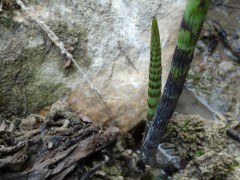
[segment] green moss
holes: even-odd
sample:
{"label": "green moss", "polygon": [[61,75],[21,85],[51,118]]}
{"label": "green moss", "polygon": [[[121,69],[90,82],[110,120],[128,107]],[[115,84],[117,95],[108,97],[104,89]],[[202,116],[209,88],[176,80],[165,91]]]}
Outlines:
{"label": "green moss", "polygon": [[13,19],[4,17],[0,17],[0,28],[2,26],[6,28],[15,28],[21,24],[19,23],[14,21]]}
{"label": "green moss", "polygon": [[192,79],[196,81],[201,80],[201,75],[199,74],[188,74],[187,77],[187,79]]}
{"label": "green moss", "polygon": [[197,99],[195,100],[194,100],[192,104],[196,105],[200,105],[201,104],[199,100]]}
{"label": "green moss", "polygon": [[231,174],[234,169],[236,168],[240,168],[240,165],[236,163],[237,164],[232,164],[227,166],[226,169],[225,175]]}
{"label": "green moss", "polygon": [[156,178],[155,176],[152,172],[148,171],[146,171],[142,178],[142,179],[147,180],[157,180],[157,176]]}
{"label": "green moss", "polygon": [[204,149],[200,149],[196,150],[196,151],[194,155],[195,157],[199,157],[203,155],[204,153]]}
{"label": "green moss", "polygon": [[184,122],[184,125],[183,125],[181,130],[184,132],[187,132],[189,129],[190,119],[187,118]]}
{"label": "green moss", "polygon": [[119,169],[115,166],[110,166],[104,165],[104,167],[103,165],[101,169],[103,169],[101,170],[107,173],[108,175],[115,176],[120,176],[121,174],[121,170]]}
{"label": "green moss", "polygon": [[[0,63],[0,112],[10,116],[13,115],[24,116],[30,113],[38,112],[39,110],[65,96],[70,92],[70,89],[65,86],[61,78],[68,78],[76,73],[76,70],[74,66],[67,69],[63,68],[67,60],[62,55],[57,47],[51,43],[46,34],[41,31],[37,25],[31,24],[27,27],[22,24],[17,23],[10,19],[4,18],[0,18],[0,38],[7,33],[13,38],[15,39],[13,43],[17,44],[16,48],[17,55],[13,55],[9,54],[9,57],[3,59]],[[52,29],[60,38],[60,40],[64,42],[66,48],[73,48],[75,49],[71,52],[78,64],[82,67],[87,67],[91,64],[91,60],[87,55],[87,32],[79,25],[72,27],[68,27],[66,23],[58,22],[50,22]],[[41,43],[31,46],[31,44],[25,45],[32,40],[28,39],[20,39],[23,37],[28,37],[37,41],[42,39]],[[21,30],[17,27],[21,25]],[[10,47],[9,53],[12,52]]]}
{"label": "green moss", "polygon": [[43,78],[38,76],[42,62],[46,59],[46,48],[42,47],[39,47],[30,49],[26,49],[22,50],[21,54],[15,62],[10,62],[6,63],[0,67],[0,71],[1,77],[3,77],[0,81],[1,86],[0,89],[0,111],[6,112],[12,114],[23,116],[29,113],[36,112],[47,105],[49,105],[63,96],[70,90],[60,83],[55,83],[48,79]]}
{"label": "green moss", "polygon": [[213,81],[213,79],[214,79],[212,75],[207,75],[206,78],[208,81]]}

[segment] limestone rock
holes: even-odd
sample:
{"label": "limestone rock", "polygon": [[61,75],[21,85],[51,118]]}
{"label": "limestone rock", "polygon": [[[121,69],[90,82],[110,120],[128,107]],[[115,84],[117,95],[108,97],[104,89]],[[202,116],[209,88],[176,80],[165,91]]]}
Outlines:
{"label": "limestone rock", "polygon": [[227,179],[226,176],[231,173],[232,170],[234,165],[236,166],[237,164],[236,160],[230,155],[225,153],[217,153],[212,151],[208,151],[203,155],[195,160],[189,163],[184,171],[180,176],[176,175],[173,179],[187,180],[190,179],[196,180],[199,179],[204,179],[209,180],[214,178],[219,179]]}
{"label": "limestone rock", "polygon": [[108,123],[119,126],[124,131],[129,130],[146,116],[146,103],[150,40],[151,20],[154,15],[158,18],[163,58],[163,80],[164,82],[168,73],[179,27],[186,1],[179,0],[143,1],[131,0],[103,0],[99,1],[87,0],[60,1],[57,3],[52,0],[38,0],[36,1],[25,1],[25,5],[31,8],[37,16],[43,20],[59,37],[64,43],[66,48],[72,53],[77,62],[81,66],[97,92],[102,96],[103,105],[85,82],[84,78],[74,68],[64,69],[65,59],[54,45],[49,41],[47,37],[35,23],[27,20],[23,14],[15,10],[15,16],[0,18],[1,23],[0,38],[0,74],[1,78],[0,83],[0,112],[11,115],[11,114],[24,115],[37,112],[44,107],[51,104],[59,99],[67,97],[68,101],[73,109],[87,115],[92,119],[104,123]]}
{"label": "limestone rock", "polygon": [[233,71],[234,69],[234,65],[230,62],[224,61],[220,63],[219,66],[219,74],[224,75],[230,71]]}
{"label": "limestone rock", "polygon": [[240,103],[239,101],[236,105],[236,106],[235,110],[237,119],[240,121]]}

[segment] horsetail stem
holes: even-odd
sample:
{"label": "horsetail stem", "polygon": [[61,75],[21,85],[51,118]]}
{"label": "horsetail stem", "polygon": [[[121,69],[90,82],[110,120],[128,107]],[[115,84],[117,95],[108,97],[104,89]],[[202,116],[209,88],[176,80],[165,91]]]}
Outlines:
{"label": "horsetail stem", "polygon": [[148,106],[147,115],[148,122],[150,122],[154,116],[155,112],[156,112],[156,108],[160,100],[161,92],[161,76],[162,72],[161,59],[161,49],[159,32],[158,27],[157,19],[154,17],[152,21],[151,36],[150,55],[149,75],[148,88],[148,97],[147,102]]}
{"label": "horsetail stem", "polygon": [[173,113],[176,107],[177,103],[179,97],[182,92],[187,75],[193,58],[193,54],[202,26],[205,16],[206,16],[210,0],[187,0],[187,3],[184,14],[178,37],[177,44],[175,49],[171,66],[170,72],[168,76],[166,84],[159,103],[157,107],[156,113],[143,139],[143,143],[141,149],[140,157],[143,163],[148,164],[154,166],[156,163],[156,157],[157,147],[162,141],[166,131],[166,128]]}

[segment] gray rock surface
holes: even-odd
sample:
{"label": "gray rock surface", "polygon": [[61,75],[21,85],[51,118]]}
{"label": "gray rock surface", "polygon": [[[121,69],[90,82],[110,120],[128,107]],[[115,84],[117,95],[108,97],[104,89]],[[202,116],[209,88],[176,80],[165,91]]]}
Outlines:
{"label": "gray rock surface", "polygon": [[97,1],[91,0],[86,1],[82,0],[61,1],[47,0],[25,0],[25,4],[57,34],[64,43],[67,50],[72,53],[77,62],[82,68],[102,98],[105,104],[100,103],[83,78],[77,71],[75,67],[64,69],[65,59],[35,22],[29,21],[26,14],[18,10],[12,11],[2,11],[0,15],[0,39],[0,112],[7,114],[25,115],[33,112],[35,113],[58,99],[67,97],[72,108],[87,115],[94,120],[104,123],[108,122],[118,126],[125,131],[130,129],[141,120],[145,118],[146,110],[146,95],[149,58],[149,47],[151,20],[154,15],[158,18],[161,37],[163,65],[163,81],[165,81],[169,68],[185,4],[185,0],[163,0],[159,1],[135,0],[101,0]]}

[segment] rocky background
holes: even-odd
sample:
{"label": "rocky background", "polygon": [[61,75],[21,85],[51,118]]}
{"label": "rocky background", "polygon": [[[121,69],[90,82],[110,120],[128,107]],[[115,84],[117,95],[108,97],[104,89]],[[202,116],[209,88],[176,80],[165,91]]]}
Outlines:
{"label": "rocky background", "polygon": [[[48,38],[45,32],[16,5],[14,7],[2,5],[0,15],[0,111],[7,115],[19,115],[23,116],[41,111],[42,116],[47,114],[49,105],[61,98],[67,99],[73,109],[82,112],[103,124],[107,122],[118,126],[125,131],[130,129],[145,117],[146,112],[146,88],[148,75],[150,28],[152,17],[156,16],[159,22],[164,65],[164,80],[168,71],[175,43],[177,33],[181,20],[185,2],[181,0],[142,1],[132,0],[102,0],[98,1],[90,0],[86,1],[80,0],[62,1],[48,0],[27,0],[23,2],[34,14],[38,18],[44,21],[65,45],[66,49],[71,53],[94,87],[95,94],[73,64],[69,68],[64,68],[66,58],[62,56],[59,50]],[[99,94],[104,103],[100,102],[95,93]]]}

